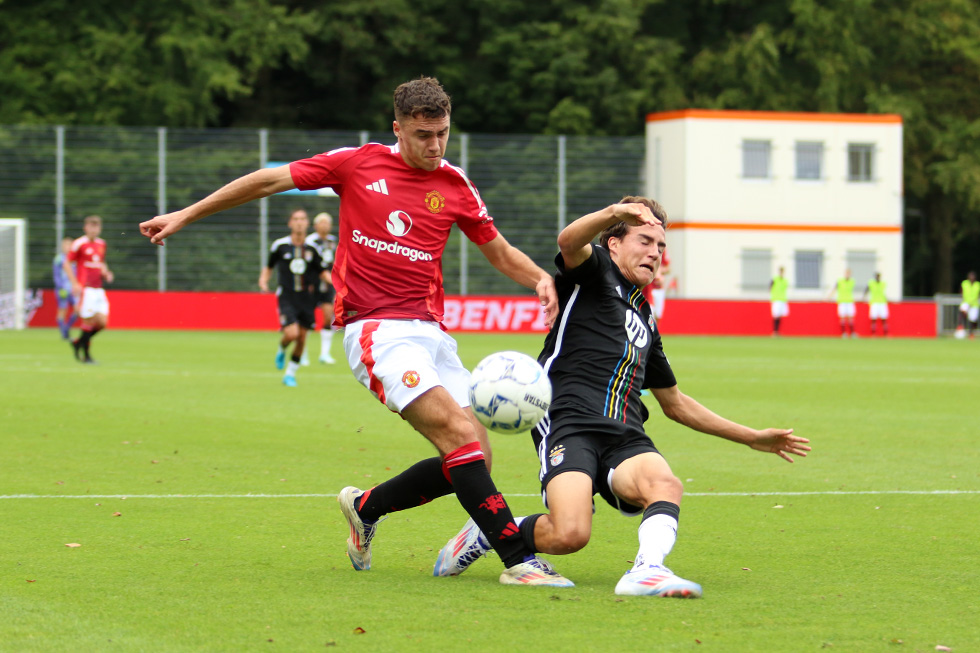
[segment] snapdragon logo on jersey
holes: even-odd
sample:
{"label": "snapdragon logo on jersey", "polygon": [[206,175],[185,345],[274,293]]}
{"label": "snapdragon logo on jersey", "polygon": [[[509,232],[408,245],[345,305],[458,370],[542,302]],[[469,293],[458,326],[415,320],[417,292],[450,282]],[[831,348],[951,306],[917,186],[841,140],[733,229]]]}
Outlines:
{"label": "snapdragon logo on jersey", "polygon": [[[402,245],[396,242],[377,239],[368,237],[359,230],[355,229],[352,236],[353,242],[379,252],[386,252],[408,258],[412,261],[432,261],[433,257],[430,253]],[[386,222],[386,228],[391,235],[397,238],[405,236],[410,230],[412,226],[412,220],[408,213],[398,210],[390,212]]]}

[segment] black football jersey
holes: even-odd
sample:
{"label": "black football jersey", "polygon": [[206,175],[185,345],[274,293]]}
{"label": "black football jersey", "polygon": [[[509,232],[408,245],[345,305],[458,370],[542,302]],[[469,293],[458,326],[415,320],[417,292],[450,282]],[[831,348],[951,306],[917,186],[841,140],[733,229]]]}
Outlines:
{"label": "black football jersey", "polygon": [[593,244],[591,257],[577,268],[566,270],[561,253],[556,257],[559,316],[548,335],[538,360],[546,370],[552,383],[553,395],[549,414],[553,430],[570,420],[582,427],[594,426],[604,431],[625,432],[631,428],[641,428],[649,414],[641,399],[642,388],[665,388],[676,385],[676,380],[663,350],[662,341],[649,305],[640,289],[622,275],[605,248]]}
{"label": "black football jersey", "polygon": [[278,280],[277,295],[288,297],[311,298],[314,291],[319,285],[321,272],[326,269],[319,251],[313,245],[306,243],[300,246],[294,245],[290,237],[284,237],[272,242],[266,267],[277,270]]}

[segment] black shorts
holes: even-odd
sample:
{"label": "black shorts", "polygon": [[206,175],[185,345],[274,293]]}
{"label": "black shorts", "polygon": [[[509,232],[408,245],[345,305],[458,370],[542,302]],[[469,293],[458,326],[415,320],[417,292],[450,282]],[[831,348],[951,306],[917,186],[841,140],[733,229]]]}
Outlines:
{"label": "black shorts", "polygon": [[295,299],[281,294],[278,298],[278,305],[280,324],[283,329],[292,324],[297,324],[302,328],[309,330],[315,328],[315,310],[316,306],[312,297],[300,299]]}
{"label": "black shorts", "polygon": [[547,507],[546,488],[551,479],[564,472],[575,471],[587,474],[593,480],[593,494],[599,494],[611,506],[627,516],[643,514],[643,507],[624,502],[612,493],[611,478],[613,470],[626,460],[640,454],[650,452],[659,453],[649,436],[641,430],[632,430],[625,436],[614,436],[594,430],[587,430],[571,425],[557,427],[554,431],[550,431],[550,424],[547,419],[531,431],[541,464],[541,478],[542,496]]}

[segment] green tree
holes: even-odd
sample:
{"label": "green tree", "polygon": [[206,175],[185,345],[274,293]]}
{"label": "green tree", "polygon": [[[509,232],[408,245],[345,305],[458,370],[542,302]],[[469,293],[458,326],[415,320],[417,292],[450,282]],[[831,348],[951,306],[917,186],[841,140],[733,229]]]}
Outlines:
{"label": "green tree", "polygon": [[297,64],[307,55],[306,37],[316,25],[309,14],[292,10],[272,0],[206,0],[167,2],[140,0],[123,3],[110,0],[43,0],[0,3],[0,68],[4,73],[0,78],[0,124],[149,125],[178,126],[215,125],[223,103],[247,97],[259,73],[270,66]]}

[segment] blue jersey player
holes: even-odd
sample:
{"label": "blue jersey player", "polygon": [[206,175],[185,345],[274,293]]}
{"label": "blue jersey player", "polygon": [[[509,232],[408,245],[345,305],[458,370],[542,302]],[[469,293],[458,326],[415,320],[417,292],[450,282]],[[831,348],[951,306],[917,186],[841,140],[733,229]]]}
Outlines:
{"label": "blue jersey player", "polygon": [[60,253],[54,257],[52,271],[54,283],[54,291],[57,303],[57,322],[62,338],[66,340],[70,338],[69,332],[77,320],[76,303],[76,298],[73,292],[72,285],[67,273],[64,268],[64,262],[73,242],[72,238],[67,236],[62,239]]}

